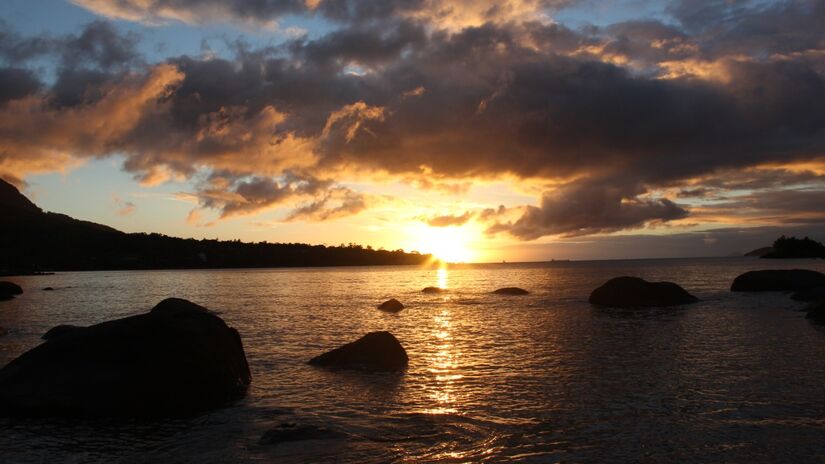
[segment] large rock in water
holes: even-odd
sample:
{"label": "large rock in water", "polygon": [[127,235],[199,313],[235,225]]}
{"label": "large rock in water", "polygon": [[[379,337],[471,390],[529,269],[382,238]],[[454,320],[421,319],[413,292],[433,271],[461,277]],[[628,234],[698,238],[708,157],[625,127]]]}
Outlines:
{"label": "large rock in water", "polygon": [[749,271],[737,277],[731,285],[731,291],[740,292],[781,291],[796,291],[814,287],[825,286],[825,275],[819,272],[808,270],[795,269],[791,270],[769,270]]}
{"label": "large rock in water", "polygon": [[588,299],[590,303],[603,306],[620,307],[643,307],[672,306],[692,303],[700,301],[677,284],[670,282],[649,282],[641,278],[624,276],[611,279],[593,291]]}
{"label": "large rock in water", "polygon": [[239,334],[207,309],[185,300],[170,298],[159,303],[149,313],[106,322],[62,334],[23,354],[0,370],[0,415],[27,416],[135,417],[165,417],[189,415],[221,406],[244,395],[250,382],[250,374]]}
{"label": "large rock in water", "polygon": [[429,286],[422,289],[422,293],[429,294],[439,294],[447,292],[447,289],[441,288],[439,287]]}
{"label": "large rock in water", "polygon": [[500,295],[526,295],[530,292],[522,288],[514,287],[503,287],[505,288],[500,288],[492,292],[492,293]]}
{"label": "large rock in water", "polygon": [[12,299],[15,295],[19,295],[23,293],[22,288],[18,285],[11,282],[5,281],[0,281],[0,301],[8,300]]}
{"label": "large rock in water", "polygon": [[0,293],[7,293],[11,295],[19,295],[23,293],[23,289],[18,285],[12,282],[6,281],[0,281]]}
{"label": "large rock in water", "polygon": [[381,303],[377,308],[383,311],[397,313],[404,309],[405,307],[401,302],[394,298]]}
{"label": "large rock in water", "polygon": [[408,357],[406,351],[397,339],[390,332],[383,331],[379,332],[371,332],[357,340],[311,359],[308,364],[320,366],[370,369],[381,370],[400,370],[408,365]]}

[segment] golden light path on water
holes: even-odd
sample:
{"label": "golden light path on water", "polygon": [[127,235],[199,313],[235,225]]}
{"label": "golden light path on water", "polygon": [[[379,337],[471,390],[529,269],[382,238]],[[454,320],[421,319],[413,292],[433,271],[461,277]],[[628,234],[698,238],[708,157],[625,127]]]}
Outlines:
{"label": "golden light path on water", "polygon": [[[453,342],[452,329],[452,315],[449,305],[446,305],[434,315],[434,330],[432,334],[435,351],[428,361],[429,371],[433,376],[434,382],[428,395],[433,402],[433,406],[424,412],[432,414],[449,414],[458,412],[456,394],[456,383],[461,380],[463,376],[457,373],[458,361],[460,354]],[[448,268],[443,264],[436,271],[437,286],[445,290],[449,289],[448,278]]]}

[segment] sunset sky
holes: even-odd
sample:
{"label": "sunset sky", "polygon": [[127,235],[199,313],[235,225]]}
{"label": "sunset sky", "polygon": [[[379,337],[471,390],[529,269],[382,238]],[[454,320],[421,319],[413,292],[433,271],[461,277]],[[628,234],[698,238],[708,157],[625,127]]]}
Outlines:
{"label": "sunset sky", "polygon": [[769,1],[535,0],[456,2],[435,0],[3,0],[0,9],[0,177],[13,183],[42,208],[133,232],[158,232],[176,236],[278,242],[349,243],[432,252],[449,260],[480,261],[692,256],[721,256],[767,245],[780,234],[825,236],[825,1]]}

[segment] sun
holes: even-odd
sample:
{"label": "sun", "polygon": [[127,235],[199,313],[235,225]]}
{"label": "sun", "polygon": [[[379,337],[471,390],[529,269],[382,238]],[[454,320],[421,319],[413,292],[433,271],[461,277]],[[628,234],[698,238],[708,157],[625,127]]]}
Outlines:
{"label": "sun", "polygon": [[475,258],[475,253],[471,247],[472,233],[467,227],[432,227],[421,224],[416,224],[411,227],[409,234],[412,240],[409,249],[416,250],[422,253],[432,254],[436,258],[449,263],[473,262]]}

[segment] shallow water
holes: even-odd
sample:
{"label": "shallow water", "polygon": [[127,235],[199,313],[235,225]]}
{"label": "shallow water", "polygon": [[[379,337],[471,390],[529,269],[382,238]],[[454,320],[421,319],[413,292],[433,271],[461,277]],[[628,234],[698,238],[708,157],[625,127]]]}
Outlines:
{"label": "shallow water", "polygon": [[[825,261],[770,261],[754,259],[693,259],[459,266],[444,270],[409,267],[379,267],[267,270],[90,272],[14,278],[28,291],[13,301],[0,303],[0,324],[11,332],[0,340],[0,366],[39,343],[40,334],[58,323],[87,324],[143,312],[165,297],[179,296],[210,307],[241,332],[254,382],[246,399],[233,406],[188,420],[157,422],[68,421],[0,419],[0,462],[479,462],[825,462],[825,329],[809,324],[797,303],[782,294],[735,294],[728,291],[732,278],[749,269],[800,267],[825,271]],[[309,358],[375,330],[390,330],[410,353],[410,367],[402,374],[329,371],[306,365]],[[630,311],[592,307],[586,300],[590,290],[618,274],[677,282],[704,301],[678,309]],[[344,438],[265,446],[257,442],[267,429],[287,421],[325,426],[344,433]],[[381,313],[374,306],[393,296],[408,306],[398,314]],[[502,286],[519,286],[532,291],[528,296],[501,296],[488,293]],[[449,288],[445,295],[424,295],[419,290],[432,285]]]}

